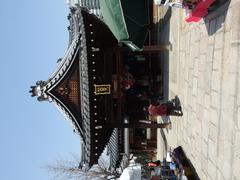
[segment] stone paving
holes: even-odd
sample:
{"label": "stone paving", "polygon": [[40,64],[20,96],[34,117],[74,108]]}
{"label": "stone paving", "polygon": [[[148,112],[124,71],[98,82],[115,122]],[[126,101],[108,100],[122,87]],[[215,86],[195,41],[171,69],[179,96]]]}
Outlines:
{"label": "stone paving", "polygon": [[[166,154],[166,149],[182,146],[187,156],[191,161],[195,168],[200,178],[204,180],[235,180],[240,179],[240,79],[240,0],[232,0],[229,5],[224,5],[211,14],[204,20],[198,23],[188,24],[184,22],[184,13],[178,9],[172,9],[172,14],[169,22],[170,34],[161,40],[172,43],[173,49],[167,55],[163,54],[160,56],[163,60],[163,65],[165,67],[165,80],[170,81],[164,85],[168,90],[167,95],[169,99],[176,95],[180,98],[184,113],[184,117],[170,117],[172,124],[172,128],[163,130],[158,132],[158,158],[162,159]],[[166,30],[162,29],[160,35],[162,35]]]}

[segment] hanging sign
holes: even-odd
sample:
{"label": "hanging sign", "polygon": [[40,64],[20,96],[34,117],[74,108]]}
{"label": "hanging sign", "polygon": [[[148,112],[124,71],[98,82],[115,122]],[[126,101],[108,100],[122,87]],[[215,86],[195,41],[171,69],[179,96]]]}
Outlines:
{"label": "hanging sign", "polygon": [[109,84],[105,84],[103,85],[94,85],[95,89],[94,93],[96,94],[94,95],[101,95],[110,94],[111,92],[111,85]]}

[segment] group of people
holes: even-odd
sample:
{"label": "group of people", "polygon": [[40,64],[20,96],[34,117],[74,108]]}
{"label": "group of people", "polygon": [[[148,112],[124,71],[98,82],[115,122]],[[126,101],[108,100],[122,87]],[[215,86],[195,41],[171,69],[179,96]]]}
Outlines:
{"label": "group of people", "polygon": [[150,169],[150,173],[151,179],[155,179],[152,177],[156,177],[156,176],[162,179],[168,179],[175,180],[179,180],[183,173],[182,174],[183,170],[182,167],[176,162],[175,161],[167,162],[165,158],[162,162],[159,160],[153,162],[149,162],[148,165],[148,166]]}
{"label": "group of people", "polygon": [[152,92],[149,88],[151,84],[149,80],[145,78],[138,80],[129,72],[129,68],[126,66],[123,73],[123,79],[122,84],[124,88],[129,101],[132,103],[127,109],[133,112],[140,111],[146,116],[150,115],[151,116],[182,116],[183,114],[179,98],[176,95],[174,99],[167,101],[163,101],[162,98],[163,97],[156,92]]}
{"label": "group of people", "polygon": [[[151,173],[151,177],[158,176],[160,176],[162,180],[163,179],[179,180],[179,179],[183,180],[187,180],[187,178],[185,174],[183,165],[175,154],[175,150],[172,153],[170,149],[170,151],[168,151],[165,158],[164,158],[162,162],[160,160],[152,161],[148,162],[147,165],[150,169]],[[177,148],[175,149],[177,150],[179,149]]]}

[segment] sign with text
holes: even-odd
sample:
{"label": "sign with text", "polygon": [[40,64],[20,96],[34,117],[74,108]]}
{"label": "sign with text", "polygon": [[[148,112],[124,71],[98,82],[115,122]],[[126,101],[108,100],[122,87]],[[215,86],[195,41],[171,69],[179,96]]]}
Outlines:
{"label": "sign with text", "polygon": [[102,85],[94,85],[95,89],[95,93],[94,91],[95,95],[101,95],[110,94],[111,92],[111,85],[109,84],[106,84]]}

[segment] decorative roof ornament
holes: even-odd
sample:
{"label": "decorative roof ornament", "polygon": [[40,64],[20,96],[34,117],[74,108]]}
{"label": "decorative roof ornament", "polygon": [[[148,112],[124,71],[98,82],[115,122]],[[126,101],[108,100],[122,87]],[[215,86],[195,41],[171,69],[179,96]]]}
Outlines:
{"label": "decorative roof ornament", "polygon": [[30,92],[32,97],[36,96],[38,101],[44,101],[49,100],[48,96],[45,91],[46,91],[46,88],[45,87],[47,83],[46,81],[40,81],[42,80],[38,81],[37,81],[35,86],[31,86],[31,90],[28,92]]}
{"label": "decorative roof ornament", "polygon": [[80,7],[88,10],[89,12],[90,13],[95,15],[99,18],[102,19],[102,16],[100,10],[100,0],[66,0],[66,5],[67,3],[69,7],[80,6]]}

